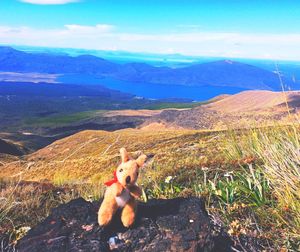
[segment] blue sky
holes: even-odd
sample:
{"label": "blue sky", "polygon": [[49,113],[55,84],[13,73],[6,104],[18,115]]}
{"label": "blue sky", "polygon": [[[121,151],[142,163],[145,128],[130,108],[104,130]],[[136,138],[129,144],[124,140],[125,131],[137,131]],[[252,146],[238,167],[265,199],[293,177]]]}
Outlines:
{"label": "blue sky", "polygon": [[237,0],[148,0],[29,0],[0,0],[0,43],[24,45],[79,48],[109,50],[123,50],[137,52],[178,53],[190,55],[284,59],[300,60],[300,1],[264,0],[251,1]]}

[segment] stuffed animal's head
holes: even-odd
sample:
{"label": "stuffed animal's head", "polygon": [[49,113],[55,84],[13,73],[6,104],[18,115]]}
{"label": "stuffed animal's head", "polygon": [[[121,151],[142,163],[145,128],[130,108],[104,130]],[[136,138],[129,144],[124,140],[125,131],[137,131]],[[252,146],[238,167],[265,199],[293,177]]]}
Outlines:
{"label": "stuffed animal's head", "polygon": [[132,159],[128,154],[125,148],[121,148],[120,150],[121,158],[121,163],[118,167],[116,173],[117,178],[119,183],[125,187],[130,187],[130,185],[134,185],[136,182],[139,174],[139,170],[144,164],[147,158],[147,156],[143,154],[141,155],[136,159]]}

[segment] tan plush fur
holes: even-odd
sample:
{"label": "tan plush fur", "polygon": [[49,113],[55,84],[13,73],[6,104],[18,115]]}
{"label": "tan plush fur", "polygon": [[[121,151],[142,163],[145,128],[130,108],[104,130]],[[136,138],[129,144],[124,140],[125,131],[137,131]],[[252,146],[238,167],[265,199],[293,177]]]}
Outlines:
{"label": "tan plush fur", "polygon": [[[114,183],[108,187],[105,193],[104,199],[99,209],[98,214],[98,222],[100,226],[105,226],[109,224],[118,208],[122,208],[121,219],[122,222],[125,227],[129,227],[133,224],[135,220],[136,208],[136,199],[140,197],[143,191],[136,185],[136,181],[138,177],[139,173],[139,169],[143,166],[146,160],[147,156],[142,154],[135,160],[130,158],[125,148],[120,148],[121,159],[121,163],[118,167],[116,171],[118,182]],[[118,202],[125,203],[125,205],[118,206]],[[125,201],[122,199],[126,199]]]}

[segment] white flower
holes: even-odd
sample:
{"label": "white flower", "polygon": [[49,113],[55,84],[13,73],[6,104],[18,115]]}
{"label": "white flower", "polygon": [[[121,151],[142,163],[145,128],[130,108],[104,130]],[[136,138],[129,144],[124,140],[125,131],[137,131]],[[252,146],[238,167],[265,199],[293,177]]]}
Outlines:
{"label": "white flower", "polygon": [[18,231],[26,233],[32,228],[28,226],[23,226],[25,227],[20,227],[18,230]]}
{"label": "white flower", "polygon": [[231,171],[226,173],[225,172],[224,177],[232,177],[233,171]]}
{"label": "white flower", "polygon": [[168,184],[172,181],[173,177],[172,176],[168,176],[167,178],[166,176],[165,183],[169,183]]}

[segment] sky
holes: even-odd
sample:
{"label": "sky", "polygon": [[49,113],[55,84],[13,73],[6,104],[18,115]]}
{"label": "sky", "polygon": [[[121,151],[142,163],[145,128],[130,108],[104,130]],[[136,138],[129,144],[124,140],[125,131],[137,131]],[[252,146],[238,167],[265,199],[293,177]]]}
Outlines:
{"label": "sky", "polygon": [[300,60],[300,0],[175,0],[0,0],[0,44],[74,48],[108,50],[118,50],[134,52],[143,52],[167,54],[181,54],[185,55],[240,58],[256,58],[269,59]]}

